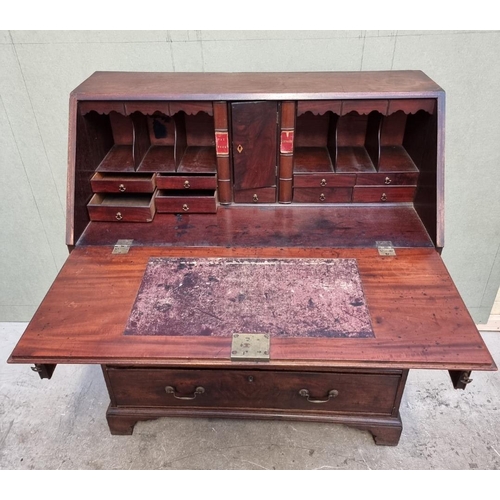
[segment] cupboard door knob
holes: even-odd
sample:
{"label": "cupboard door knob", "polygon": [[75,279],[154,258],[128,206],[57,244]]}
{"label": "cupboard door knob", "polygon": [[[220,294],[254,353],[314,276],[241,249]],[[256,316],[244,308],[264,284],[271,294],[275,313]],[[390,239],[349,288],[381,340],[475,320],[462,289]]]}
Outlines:
{"label": "cupboard door knob", "polygon": [[384,182],[386,185],[391,184],[392,181],[390,177],[386,177],[384,181]]}
{"label": "cupboard door knob", "polygon": [[327,185],[327,183],[326,179],[322,179],[320,182],[320,185],[323,187]]}
{"label": "cupboard door knob", "polygon": [[301,389],[299,392],[299,396],[307,398],[307,401],[311,403],[318,404],[325,403],[334,398],[338,396],[339,393],[338,390],[330,390],[328,393],[327,397],[323,399],[312,399],[308,390],[306,389]]}
{"label": "cupboard door knob", "polygon": [[319,198],[321,202],[325,201],[326,197],[324,193],[321,193]]}
{"label": "cupboard door knob", "polygon": [[252,200],[253,198],[253,202],[258,202],[259,198],[258,200],[258,195],[256,194],[254,194]]}
{"label": "cupboard door knob", "polygon": [[120,221],[121,219],[122,221],[123,217],[121,213],[122,212],[117,212],[115,216],[116,220]]}
{"label": "cupboard door knob", "polygon": [[243,151],[243,148],[241,144],[239,144],[236,149],[237,149],[237,152],[240,153]]}
{"label": "cupboard door knob", "polygon": [[189,210],[189,206],[187,204],[183,204],[182,208],[183,210],[183,211],[187,212]]}
{"label": "cupboard door knob", "polygon": [[126,187],[122,184],[121,183],[118,187],[118,189],[120,192],[124,192],[126,191]]}
{"label": "cupboard door knob", "polygon": [[195,399],[197,395],[200,395],[205,393],[205,389],[204,388],[200,386],[195,388],[194,392],[190,395],[183,396],[179,394],[175,388],[171,386],[167,386],[166,385],[165,390],[167,394],[172,394],[176,399],[183,400],[191,400]]}
{"label": "cupboard door knob", "polygon": [[383,193],[381,196],[380,200],[384,202],[387,200],[387,196],[386,193]]}
{"label": "cupboard door knob", "polygon": [[190,188],[190,184],[188,180],[187,179],[184,183],[184,188],[188,189]]}

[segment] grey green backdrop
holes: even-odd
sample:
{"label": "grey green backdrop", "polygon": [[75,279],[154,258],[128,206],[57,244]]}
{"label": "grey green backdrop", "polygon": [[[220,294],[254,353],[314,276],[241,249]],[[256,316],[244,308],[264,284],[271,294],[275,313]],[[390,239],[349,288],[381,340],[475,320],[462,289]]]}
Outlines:
{"label": "grey green backdrop", "polygon": [[0,321],[29,321],[67,256],[65,244],[65,209],[68,103],[69,92],[95,70],[165,71],[303,71],[421,69],[447,91],[446,149],[446,237],[443,258],[476,322],[487,320],[500,280],[500,52],[500,31],[0,31]]}

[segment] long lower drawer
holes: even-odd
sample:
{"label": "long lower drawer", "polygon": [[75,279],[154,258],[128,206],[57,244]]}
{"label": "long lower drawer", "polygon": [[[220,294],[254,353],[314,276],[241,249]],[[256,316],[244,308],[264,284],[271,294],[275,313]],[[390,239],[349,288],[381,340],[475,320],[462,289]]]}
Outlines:
{"label": "long lower drawer", "polygon": [[390,414],[394,406],[398,387],[401,380],[401,373],[355,373],[293,372],[244,370],[178,369],[150,368],[112,368],[108,367],[106,371],[116,406],[167,407],[184,407],[287,409],[335,412],[353,412],[383,414]]}

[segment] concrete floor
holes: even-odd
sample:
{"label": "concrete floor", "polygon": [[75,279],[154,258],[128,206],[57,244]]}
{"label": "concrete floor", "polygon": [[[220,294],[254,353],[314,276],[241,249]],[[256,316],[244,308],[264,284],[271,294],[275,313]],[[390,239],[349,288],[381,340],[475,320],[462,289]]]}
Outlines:
{"label": "concrete floor", "polygon": [[[454,391],[447,373],[425,370],[411,371],[401,408],[404,430],[398,447],[377,447],[368,433],[341,426],[313,423],[170,418],[138,423],[132,436],[110,436],[104,416],[109,399],[99,366],[58,366],[51,381],[41,379],[26,365],[9,365],[5,363],[25,327],[25,323],[0,323],[0,469],[302,469],[500,469],[500,372],[473,372],[473,383],[464,391]],[[482,334],[496,361],[500,365],[500,335],[496,332]]]}

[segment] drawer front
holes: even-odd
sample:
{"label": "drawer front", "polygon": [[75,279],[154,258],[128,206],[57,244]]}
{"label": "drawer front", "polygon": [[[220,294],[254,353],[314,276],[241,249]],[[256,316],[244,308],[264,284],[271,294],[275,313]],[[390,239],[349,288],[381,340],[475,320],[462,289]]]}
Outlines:
{"label": "drawer front", "polygon": [[392,187],[388,186],[386,187],[355,187],[353,191],[353,202],[381,203],[386,202],[412,202],[415,194],[416,186],[406,187]]}
{"label": "drawer front", "polygon": [[154,174],[133,174],[129,175],[106,173],[96,172],[91,179],[91,185],[94,193],[153,193],[155,189],[155,178]]}
{"label": "drawer front", "polygon": [[412,173],[376,173],[358,174],[356,178],[356,185],[371,186],[381,186],[404,185],[409,185],[413,186],[417,184],[418,176],[417,171]]}
{"label": "drawer front", "polygon": [[350,203],[352,196],[352,188],[294,188],[293,201],[300,203]]}
{"label": "drawer front", "polygon": [[250,190],[243,190],[234,192],[234,201],[237,203],[274,203],[276,200],[276,187],[270,187],[268,188],[262,188]]}
{"label": "drawer front", "polygon": [[355,185],[356,175],[352,174],[345,174],[326,173],[322,174],[294,175],[294,187],[299,188],[313,188],[336,187],[351,187]]}
{"label": "drawer front", "polygon": [[214,191],[187,191],[158,191],[156,198],[156,208],[159,213],[216,213],[217,209],[216,198]]}
{"label": "drawer front", "polygon": [[162,189],[187,190],[186,191],[190,190],[215,190],[217,187],[217,183],[215,175],[205,176],[160,176],[157,177],[157,188]]}
{"label": "drawer front", "polygon": [[326,373],[312,372],[283,372],[244,370],[204,370],[117,368],[108,368],[107,372],[117,406],[185,407],[285,409],[336,412],[350,412],[390,414],[394,406],[401,375],[395,374]]}
{"label": "drawer front", "polygon": [[155,212],[155,203],[152,195],[133,195],[95,194],[87,206],[89,217],[91,221],[111,222],[152,222]]}

